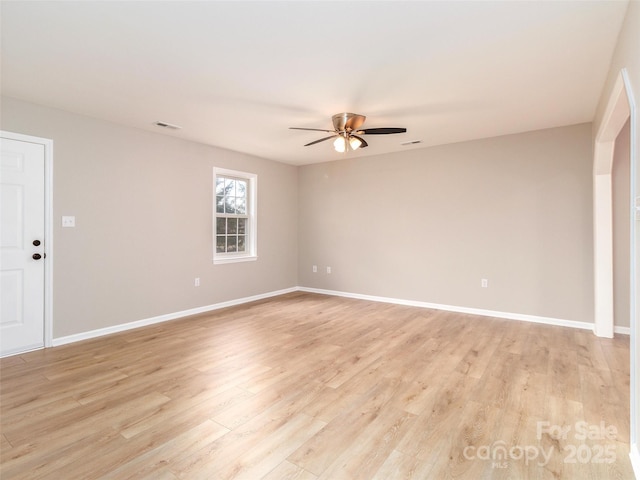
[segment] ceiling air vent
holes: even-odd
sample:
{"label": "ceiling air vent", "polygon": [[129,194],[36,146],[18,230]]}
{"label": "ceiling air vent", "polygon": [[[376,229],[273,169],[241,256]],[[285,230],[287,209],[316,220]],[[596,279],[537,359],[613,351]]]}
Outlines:
{"label": "ceiling air vent", "polygon": [[183,128],[180,126],[164,122],[158,121],[153,124],[155,125],[164,128],[170,129],[173,130],[178,130]]}

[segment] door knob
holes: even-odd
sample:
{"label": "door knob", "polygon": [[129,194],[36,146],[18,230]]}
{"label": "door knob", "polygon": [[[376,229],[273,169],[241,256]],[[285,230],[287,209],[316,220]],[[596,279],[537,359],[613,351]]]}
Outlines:
{"label": "door knob", "polygon": [[41,244],[40,240],[34,240],[33,243],[34,246],[39,246]]}
{"label": "door knob", "polygon": [[32,257],[34,260],[38,260],[42,258],[42,256],[40,254],[36,253],[32,255]]}

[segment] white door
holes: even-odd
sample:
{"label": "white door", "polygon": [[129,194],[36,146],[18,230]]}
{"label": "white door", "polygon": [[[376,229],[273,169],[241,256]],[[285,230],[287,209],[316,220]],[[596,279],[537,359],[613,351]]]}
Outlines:
{"label": "white door", "polygon": [[2,137],[0,141],[1,158],[0,167],[0,238],[1,255],[0,298],[0,356],[44,347],[45,242],[45,145],[10,139]]}

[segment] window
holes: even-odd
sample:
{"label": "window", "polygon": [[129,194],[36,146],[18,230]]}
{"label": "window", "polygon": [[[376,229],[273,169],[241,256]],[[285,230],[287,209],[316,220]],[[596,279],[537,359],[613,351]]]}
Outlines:
{"label": "window", "polygon": [[253,174],[217,168],[214,168],[214,263],[227,263],[243,261],[257,260],[256,237],[256,214],[257,176]]}

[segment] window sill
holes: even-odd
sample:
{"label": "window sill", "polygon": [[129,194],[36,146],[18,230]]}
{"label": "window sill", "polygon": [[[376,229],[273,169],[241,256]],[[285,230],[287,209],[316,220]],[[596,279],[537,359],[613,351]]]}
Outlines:
{"label": "window sill", "polygon": [[240,256],[226,256],[214,257],[213,262],[215,264],[222,264],[235,263],[255,261],[258,259],[257,255],[244,255]]}

